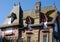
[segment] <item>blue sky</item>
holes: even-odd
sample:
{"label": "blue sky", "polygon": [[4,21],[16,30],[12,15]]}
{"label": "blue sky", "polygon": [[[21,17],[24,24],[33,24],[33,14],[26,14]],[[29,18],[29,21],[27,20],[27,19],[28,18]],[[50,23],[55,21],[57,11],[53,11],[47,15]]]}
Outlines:
{"label": "blue sky", "polygon": [[23,10],[34,9],[35,6],[34,6],[36,2],[41,1],[42,7],[51,6],[55,4],[53,3],[55,3],[57,10],[60,11],[60,7],[59,3],[60,5],[60,0],[0,0],[0,25],[1,25],[9,14],[12,9],[14,5],[14,3],[18,4],[20,1],[21,6]]}

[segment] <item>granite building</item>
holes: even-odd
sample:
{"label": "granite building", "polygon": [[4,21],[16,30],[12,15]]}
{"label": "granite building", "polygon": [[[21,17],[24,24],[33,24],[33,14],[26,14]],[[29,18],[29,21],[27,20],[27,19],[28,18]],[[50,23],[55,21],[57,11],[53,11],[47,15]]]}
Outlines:
{"label": "granite building", "polygon": [[[23,42],[60,42],[60,35],[59,37],[60,33],[60,28],[59,30],[60,26],[60,23],[59,25],[60,21],[59,22],[60,19],[59,18],[60,16],[55,6],[49,6],[42,8],[41,7],[41,2],[36,2],[35,4],[35,8],[31,10],[22,10],[21,5],[19,4],[15,4],[12,10],[8,16],[7,17],[3,24],[3,25],[0,26],[0,28],[2,32],[2,38],[5,37],[6,37],[12,40],[12,39],[16,41],[18,38],[18,41]],[[32,17],[31,18],[32,23],[31,24],[31,29],[33,30],[29,31],[27,27],[27,26],[26,22],[25,24],[26,18],[28,16]],[[44,22],[42,20],[44,15],[46,15],[47,19],[48,19],[47,23],[47,27],[45,30],[43,24]]]}

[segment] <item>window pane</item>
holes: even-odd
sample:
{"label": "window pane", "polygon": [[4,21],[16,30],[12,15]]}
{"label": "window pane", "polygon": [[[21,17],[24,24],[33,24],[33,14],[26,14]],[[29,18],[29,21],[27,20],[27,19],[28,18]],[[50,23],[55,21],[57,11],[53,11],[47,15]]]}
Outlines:
{"label": "window pane", "polygon": [[11,24],[11,18],[9,18],[8,23],[9,24]]}
{"label": "window pane", "polygon": [[8,20],[8,24],[11,24],[14,20],[14,18],[12,17],[7,19],[10,19]]}
{"label": "window pane", "polygon": [[6,34],[12,34],[13,30],[13,28],[6,28],[5,33]]}
{"label": "window pane", "polygon": [[11,23],[15,20],[13,19],[15,18],[11,17]]}
{"label": "window pane", "polygon": [[27,38],[27,42],[31,42],[31,37],[29,35]]}
{"label": "window pane", "polygon": [[47,42],[47,35],[44,35],[43,38],[43,42]]}

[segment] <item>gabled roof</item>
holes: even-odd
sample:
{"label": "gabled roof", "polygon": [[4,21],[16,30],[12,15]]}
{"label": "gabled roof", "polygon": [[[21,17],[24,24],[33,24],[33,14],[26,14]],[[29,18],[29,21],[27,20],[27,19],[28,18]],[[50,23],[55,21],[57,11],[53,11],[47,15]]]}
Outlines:
{"label": "gabled roof", "polygon": [[[41,12],[45,14],[47,11],[52,10],[56,10],[50,15],[53,19],[54,18],[57,12],[56,8],[53,6],[49,6],[51,7],[45,7],[41,9]],[[35,9],[31,10],[27,10],[23,12],[23,16],[24,20],[29,14],[32,18],[38,18],[36,16]]]}
{"label": "gabled roof", "polygon": [[16,16],[17,18],[18,19],[14,20],[14,22],[10,25],[14,24],[12,25],[18,25],[19,23],[19,16],[21,7],[20,4],[18,4],[14,6],[12,10],[7,17],[3,24],[4,25],[9,25],[11,24],[6,23],[9,21],[9,15],[10,17],[13,12]]}
{"label": "gabled roof", "polygon": [[[3,24],[3,25],[0,26],[0,27],[4,27],[16,25],[19,25],[19,17],[22,11],[21,5],[19,4],[15,4],[12,10],[7,17]],[[9,17],[10,16],[12,16],[10,15],[14,13],[16,15],[17,19],[15,19],[13,23],[9,24],[8,25]]]}
{"label": "gabled roof", "polygon": [[[15,26],[19,24],[19,15],[20,9],[20,5],[16,5],[18,6],[14,6],[12,10],[9,15],[10,16],[12,12],[16,14],[17,18],[13,23],[9,25],[5,23],[9,22],[8,21],[8,16],[7,18],[3,24],[4,25],[0,26],[0,28],[5,27],[12,26],[16,25]],[[45,14],[46,13],[50,10],[55,10],[53,13],[49,14],[49,18],[50,17],[53,19],[49,22],[47,23],[49,24],[53,24],[56,18],[57,12],[56,8],[53,6],[49,6],[51,7],[46,7],[41,9],[41,12]],[[28,15],[35,19],[36,18],[38,18],[36,16],[35,9],[33,10],[27,10],[23,12],[23,19],[25,19]]]}
{"label": "gabled roof", "polygon": [[[48,17],[52,18],[52,20],[50,22],[53,22],[55,19],[57,12],[56,8],[54,6],[45,7],[41,9],[41,12],[49,16]],[[34,18],[34,19],[38,17],[37,17],[34,9],[33,10],[27,10],[23,12],[23,19],[25,19],[28,15],[31,16],[32,18]],[[48,12],[54,11],[51,14],[48,14]],[[47,14],[46,14],[47,13]],[[49,19],[49,18],[48,19]]]}

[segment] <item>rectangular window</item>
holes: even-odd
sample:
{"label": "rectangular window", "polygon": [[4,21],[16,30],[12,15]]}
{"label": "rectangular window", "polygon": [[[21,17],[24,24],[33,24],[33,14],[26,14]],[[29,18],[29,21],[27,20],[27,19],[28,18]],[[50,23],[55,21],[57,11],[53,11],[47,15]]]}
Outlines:
{"label": "rectangular window", "polygon": [[31,37],[29,35],[27,38],[27,42],[31,42]]}
{"label": "rectangular window", "polygon": [[5,30],[5,34],[12,34],[13,30],[13,28],[6,28]]}
{"label": "rectangular window", "polygon": [[11,17],[11,23],[15,20],[13,19],[15,18]]}
{"label": "rectangular window", "polygon": [[43,35],[43,42],[47,42],[47,35]]}
{"label": "rectangular window", "polygon": [[59,39],[54,38],[53,41],[54,42],[59,42]]}

